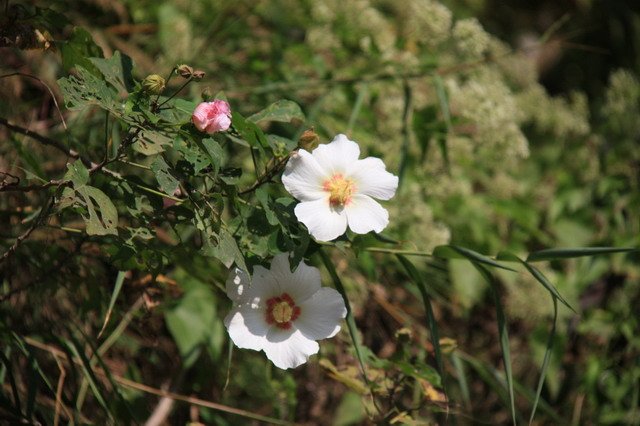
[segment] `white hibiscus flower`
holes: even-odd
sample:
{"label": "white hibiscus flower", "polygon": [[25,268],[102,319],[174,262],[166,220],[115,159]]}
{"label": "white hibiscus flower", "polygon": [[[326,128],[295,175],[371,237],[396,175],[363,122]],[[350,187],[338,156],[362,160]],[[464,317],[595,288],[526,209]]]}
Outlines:
{"label": "white hibiscus flower", "polygon": [[311,235],[318,241],[331,241],[344,233],[348,225],[353,232],[363,234],[371,231],[380,232],[388,225],[388,211],[372,198],[387,200],[394,196],[398,183],[398,177],[386,171],[384,163],[378,158],[370,157],[359,160],[360,150],[357,143],[348,139],[344,134],[338,134],[331,143],[319,146],[310,153],[302,148],[288,161],[282,180],[286,190],[301,202],[295,208],[295,214],[299,221],[306,225]]}
{"label": "white hibiscus flower", "polygon": [[240,348],[264,351],[268,359],[281,369],[294,368],[306,362],[310,356],[318,352],[319,346],[316,340],[333,337],[340,329],[340,322],[346,315],[346,307],[342,297],[334,288],[322,287],[319,270],[301,262],[295,272],[291,272],[287,254],[280,254],[273,259],[270,270],[256,265],[252,279],[245,271],[235,268],[226,283],[227,296],[234,302],[234,307],[224,320],[229,334],[235,345]]}

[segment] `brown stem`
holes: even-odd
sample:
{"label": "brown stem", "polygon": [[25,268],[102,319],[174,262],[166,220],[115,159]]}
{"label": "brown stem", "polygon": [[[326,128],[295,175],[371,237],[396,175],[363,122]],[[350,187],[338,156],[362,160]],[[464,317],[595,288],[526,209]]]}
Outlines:
{"label": "brown stem", "polygon": [[81,157],[79,153],[74,150],[68,148],[59,142],[55,140],[14,124],[10,124],[5,118],[0,117],[0,124],[3,125],[12,131],[22,134],[31,138],[47,146],[51,146],[66,154],[68,156],[75,159],[80,159]]}

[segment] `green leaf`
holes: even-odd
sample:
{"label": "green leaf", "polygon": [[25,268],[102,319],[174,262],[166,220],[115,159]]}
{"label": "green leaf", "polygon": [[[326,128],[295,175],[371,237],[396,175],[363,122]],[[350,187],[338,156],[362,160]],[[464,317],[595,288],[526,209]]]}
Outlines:
{"label": "green leaf", "polygon": [[168,164],[167,164],[162,156],[157,156],[151,164],[151,169],[154,173],[162,191],[169,195],[173,195],[178,188],[179,184],[178,180],[172,175]]}
{"label": "green leaf", "polygon": [[467,248],[451,245],[442,245],[434,248],[433,255],[437,257],[449,259],[452,258],[463,258],[486,265],[507,270],[514,272],[518,272],[513,269],[502,265],[494,260]]}
{"label": "green leaf", "polygon": [[173,337],[183,358],[187,358],[201,344],[207,343],[214,321],[216,317],[215,298],[209,289],[203,285],[197,285],[188,290],[175,307],[165,313],[165,317],[167,326]]}
{"label": "green leaf", "polygon": [[208,157],[214,170],[212,171],[215,176],[224,162],[225,152],[218,142],[211,138],[206,138],[201,141],[196,140],[196,142],[200,148],[200,149],[204,151]]}
{"label": "green leaf", "polygon": [[264,210],[267,220],[270,225],[279,225],[280,223],[276,214],[271,207],[270,203],[271,199],[269,195],[268,189],[265,185],[257,189],[255,193],[256,197],[262,206]]}
{"label": "green leaf", "polygon": [[116,209],[110,198],[103,192],[97,188],[89,186],[84,186],[75,190],[83,199],[89,216],[84,218],[86,223],[86,231],[88,235],[117,235],[118,214]]}
{"label": "green leaf", "polygon": [[231,234],[222,227],[217,237],[217,244],[213,246],[212,242],[208,240],[208,243],[202,248],[205,255],[214,257],[218,259],[229,269],[234,262],[240,269],[247,270],[243,255],[238,247],[237,243]]}
{"label": "green leaf", "polygon": [[99,75],[99,71],[88,58],[95,57],[103,57],[102,49],[95,43],[90,33],[81,27],[75,27],[69,39],[60,44],[60,49],[62,60],[62,64],[64,71],[68,73],[72,69],[80,66],[95,75]]}
{"label": "green leaf", "polygon": [[72,163],[66,165],[68,170],[63,179],[72,181],[74,188],[79,188],[83,186],[88,183],[89,179],[89,173],[87,169],[81,161],[76,161]]}
{"label": "green leaf", "polygon": [[168,146],[172,144],[172,140],[166,135],[156,131],[150,130],[142,130],[140,133],[135,143],[132,145],[133,149],[142,154],[147,156],[159,154],[165,151],[165,146]]}
{"label": "green leaf", "polygon": [[92,64],[97,67],[107,81],[119,91],[124,92],[129,92],[133,90],[135,84],[132,75],[132,71],[133,65],[131,60],[132,59],[125,55],[121,55],[119,51],[115,51],[111,58],[107,59],[99,58],[89,58]]}
{"label": "green leaf", "polygon": [[532,262],[552,260],[590,256],[605,254],[632,252],[640,251],[640,248],[631,248],[627,247],[623,248],[613,247],[581,247],[579,248],[571,248],[549,249],[534,252],[529,255],[526,260]]}
{"label": "green leaf", "polygon": [[254,123],[245,119],[242,115],[236,112],[232,112],[232,125],[233,127],[251,147],[258,148],[264,155],[266,150],[270,148],[270,145],[266,137],[260,128]]}
{"label": "green leaf", "polygon": [[72,75],[59,79],[58,83],[64,96],[65,104],[70,110],[82,110],[92,106],[97,106],[108,111],[118,118],[124,118],[124,108],[122,104],[118,99],[118,94],[116,90],[110,86],[101,78],[93,74],[89,70],[79,65],[76,68],[76,75]]}
{"label": "green leaf", "polygon": [[197,174],[207,167],[211,164],[210,157],[207,155],[200,149],[196,146],[192,145],[185,140],[181,139],[174,140],[173,148],[181,154],[184,160],[188,162],[193,168],[193,173]]}
{"label": "green leaf", "polygon": [[264,121],[291,122],[295,120],[304,121],[305,117],[299,105],[293,101],[287,100],[279,100],[269,106],[261,111],[247,118],[247,121],[258,123]]}

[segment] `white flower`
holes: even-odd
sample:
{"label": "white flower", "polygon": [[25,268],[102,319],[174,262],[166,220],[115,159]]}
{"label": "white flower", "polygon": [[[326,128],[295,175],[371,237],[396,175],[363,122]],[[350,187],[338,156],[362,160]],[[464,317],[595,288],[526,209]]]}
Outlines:
{"label": "white flower", "polygon": [[295,272],[291,272],[287,254],[280,254],[273,259],[270,270],[256,265],[252,279],[245,271],[235,268],[226,283],[227,296],[234,302],[234,307],[224,320],[233,343],[240,348],[264,351],[268,359],[281,369],[294,368],[306,362],[310,356],[317,353],[319,349],[318,340],[333,337],[340,329],[340,321],[347,315],[344,301],[337,291],[328,287],[321,287],[321,280],[319,270],[301,262]]}
{"label": "white flower", "polygon": [[386,171],[384,163],[378,158],[370,157],[359,160],[360,151],[357,143],[348,139],[344,134],[338,134],[331,143],[319,146],[310,153],[302,149],[298,150],[288,162],[282,178],[283,183],[288,192],[301,201],[295,208],[296,217],[306,226],[313,237],[320,241],[330,241],[342,235],[348,226],[354,233],[363,234],[371,231],[380,232],[388,225],[388,212],[372,198],[387,200],[394,196],[398,183],[398,177]]}

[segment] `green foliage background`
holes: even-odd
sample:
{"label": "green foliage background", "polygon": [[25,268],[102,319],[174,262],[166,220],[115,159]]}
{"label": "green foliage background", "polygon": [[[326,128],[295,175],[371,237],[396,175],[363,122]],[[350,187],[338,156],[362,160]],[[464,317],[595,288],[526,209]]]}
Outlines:
{"label": "green foliage background", "polygon": [[[1,370],[0,412],[6,421],[136,424],[159,412],[159,398],[169,392],[176,401],[163,419],[169,424],[238,424],[263,421],[317,424],[528,422],[544,424],[637,424],[640,420],[639,260],[637,251],[613,253],[595,247],[640,247],[640,79],[640,11],[624,1],[534,2],[508,8],[503,2],[414,0],[246,1],[76,1],[8,2],[2,18],[0,78],[0,247],[2,251],[0,309]],[[230,264],[250,268],[283,251],[321,267],[325,284],[344,290],[354,313],[337,338],[321,342],[321,353],[296,371],[278,371],[259,353],[231,349],[222,320],[230,307],[223,286]],[[402,180],[396,197],[385,204],[392,220],[382,236],[349,236],[325,247],[311,240],[293,214],[294,201],[281,187],[277,173],[304,131],[312,127],[324,143],[342,131],[360,143],[363,154],[381,157]],[[206,138],[187,123],[204,91],[229,100],[233,113],[233,131]],[[149,74],[167,75],[181,62],[206,72],[204,80],[188,82],[173,74],[162,96],[146,94],[139,83]],[[590,247],[571,251],[544,251],[564,247]]]}

